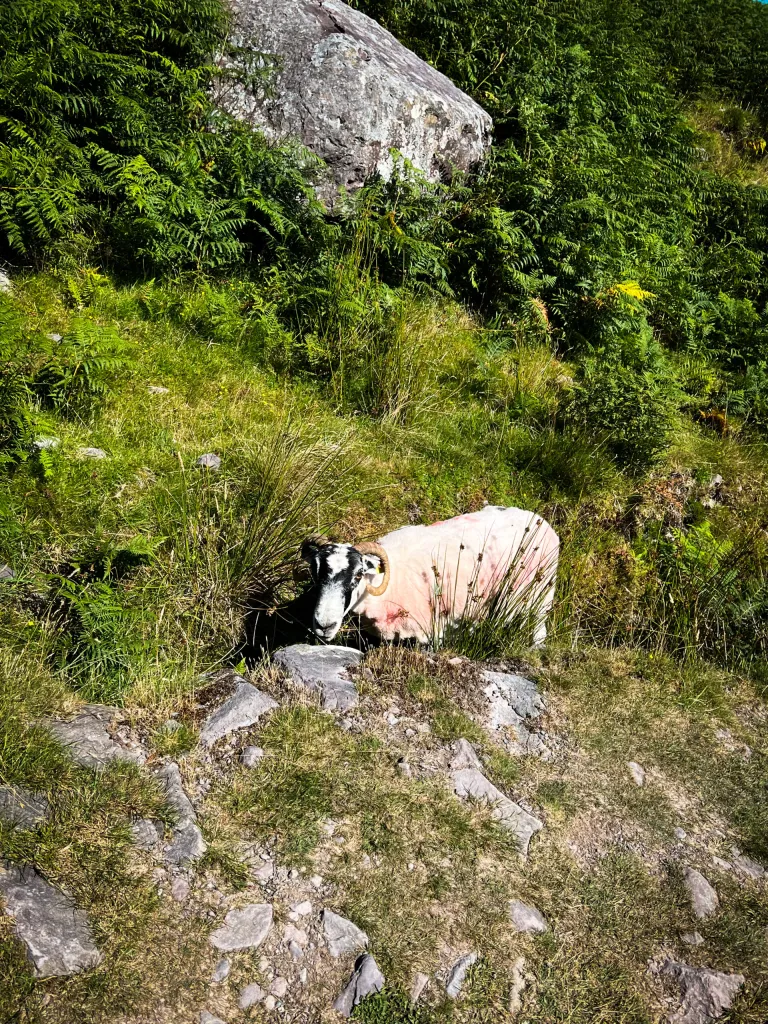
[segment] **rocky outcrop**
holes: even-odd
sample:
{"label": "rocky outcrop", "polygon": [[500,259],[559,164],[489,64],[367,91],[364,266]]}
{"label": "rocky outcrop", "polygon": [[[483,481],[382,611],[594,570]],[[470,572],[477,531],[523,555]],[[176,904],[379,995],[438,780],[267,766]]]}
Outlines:
{"label": "rocky outcrop", "polygon": [[355,188],[375,171],[388,178],[394,168],[390,149],[398,150],[433,182],[450,175],[455,168],[465,171],[482,161],[489,146],[492,124],[490,116],[446,77],[419,58],[373,20],[337,0],[232,0],[233,26],[231,41],[239,48],[246,65],[250,59],[268,75],[247,86],[220,81],[215,101],[225,110],[261,129],[272,140],[297,139],[326,162],[329,174],[318,190],[320,197],[332,204],[340,186]]}
{"label": "rocky outcrop", "polygon": [[349,677],[349,669],[356,667],[363,658],[362,652],[350,648],[332,645],[322,647],[305,644],[297,644],[278,651],[274,657],[274,664],[284,672],[296,683],[322,694],[322,705],[324,710],[347,711],[358,703],[358,695],[354,682]]}

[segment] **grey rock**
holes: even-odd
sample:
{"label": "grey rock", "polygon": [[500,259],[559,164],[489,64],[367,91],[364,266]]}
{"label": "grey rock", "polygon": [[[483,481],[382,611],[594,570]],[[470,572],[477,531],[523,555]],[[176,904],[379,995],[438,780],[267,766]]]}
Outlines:
{"label": "grey rock", "polygon": [[177,902],[183,902],[188,898],[190,891],[190,886],[188,881],[184,878],[179,876],[174,879],[171,886],[171,894],[173,899]]}
{"label": "grey rock", "polygon": [[212,976],[212,982],[217,984],[223,982],[229,975],[231,968],[231,961],[226,958],[222,958],[217,965]]}
{"label": "grey rock", "polygon": [[62,341],[63,336],[58,333],[52,332],[47,334],[47,338],[57,343]]}
{"label": "grey rock", "polygon": [[328,175],[317,192],[327,201],[333,202],[339,185],[356,189],[375,171],[388,179],[393,169],[392,149],[398,150],[432,181],[438,181],[454,167],[465,171],[482,161],[490,143],[492,123],[488,114],[450,80],[408,50],[376,22],[338,0],[235,0],[232,42],[261,58],[261,65],[275,68],[267,84],[245,87],[222,79],[214,97],[219,105],[238,118],[258,127],[272,140],[298,139],[327,163]]}
{"label": "grey rock", "polygon": [[245,767],[254,767],[262,760],[265,755],[264,751],[261,747],[255,746],[248,746],[241,752],[240,761]]}
{"label": "grey rock", "polygon": [[167,387],[154,385],[149,385],[147,388],[148,393],[156,395],[161,395],[168,394],[169,390]]}
{"label": "grey rock", "polygon": [[319,691],[322,696],[322,705],[325,710],[347,711],[358,703],[358,695],[354,684],[347,674],[348,669],[359,664],[363,657],[363,653],[349,648],[333,645],[320,647],[306,644],[297,644],[276,652],[273,659],[274,664],[290,676],[293,681],[313,691]]}
{"label": "grey rock", "polygon": [[701,872],[691,867],[686,867],[683,872],[684,882],[690,897],[695,916],[700,919],[704,919],[715,913],[719,906],[719,900],[716,892]]}
{"label": "grey rock", "polygon": [[538,909],[519,900],[515,899],[510,901],[508,910],[510,919],[517,932],[524,933],[542,934],[548,930],[547,921]]}
{"label": "grey rock", "polygon": [[160,839],[160,834],[157,827],[154,822],[148,819],[140,819],[132,823],[131,828],[134,845],[140,849],[148,851],[154,849],[157,845]]}
{"label": "grey rock", "polygon": [[525,971],[525,962],[524,958],[520,957],[513,962],[510,972],[510,986],[508,1007],[510,1015],[515,1016],[522,1008],[522,996],[527,983],[527,979]]}
{"label": "grey rock", "polygon": [[468,768],[453,772],[454,791],[461,799],[471,799],[490,805],[492,809],[491,814],[498,822],[500,826],[513,832],[517,838],[521,854],[527,856],[530,840],[534,834],[543,827],[543,823],[537,818],[509,799],[476,769]]}
{"label": "grey rock", "polygon": [[766,875],[766,870],[762,865],[737,851],[734,851],[733,865],[737,873],[756,881],[762,880]]}
{"label": "grey rock", "polygon": [[0,270],[0,292],[4,292],[9,293],[13,291],[13,285],[10,279],[5,272]]}
{"label": "grey rock", "polygon": [[116,714],[116,709],[97,705],[87,705],[72,720],[47,719],[45,724],[56,739],[67,748],[75,761],[81,765],[94,768],[101,768],[115,760],[122,760],[143,763],[145,756],[138,751],[126,749],[111,737],[106,727]]}
{"label": "grey rock", "polygon": [[107,454],[103,449],[96,447],[82,447],[78,449],[78,455],[82,458],[86,458],[98,460],[102,460],[107,458]]}
{"label": "grey rock", "polygon": [[53,437],[43,436],[33,441],[33,447],[39,450],[48,450],[57,448],[60,444],[60,439]]}
{"label": "grey rock", "polygon": [[274,978],[270,985],[270,993],[277,998],[282,998],[286,995],[288,988],[288,981],[283,977],[279,976]]}
{"label": "grey rock", "polygon": [[457,999],[464,985],[468,971],[478,959],[478,955],[475,951],[457,960],[450,970],[446,984],[446,995],[451,999]]}
{"label": "grey rock", "polygon": [[175,762],[169,762],[158,769],[155,773],[162,787],[166,803],[173,809],[177,817],[177,822],[172,831],[172,840],[164,851],[164,858],[168,863],[175,864],[187,863],[200,859],[206,851],[207,847],[196,821],[196,814],[190,801],[183,789],[179,767]]}
{"label": "grey rock", "polygon": [[264,884],[272,880],[274,875],[275,867],[273,861],[267,861],[262,865],[253,869],[253,876],[259,883]]}
{"label": "grey rock", "polygon": [[385,980],[374,959],[370,954],[363,954],[356,963],[354,971],[347,985],[334,1002],[333,1008],[344,1017],[349,1018],[352,1014],[353,1009],[366,997],[381,991],[385,985]]}
{"label": "grey rock", "polygon": [[68,897],[50,885],[34,869],[0,865],[0,892],[5,904],[5,911],[14,921],[15,934],[23,942],[37,977],[64,976],[95,967],[101,961],[101,955],[94,942],[85,912],[76,907]]}
{"label": "grey rock", "polygon": [[474,768],[478,770],[482,770],[482,764],[473,747],[465,738],[461,738],[451,743],[451,748],[453,755],[448,766],[453,770],[458,770],[466,768]]}
{"label": "grey rock", "polygon": [[736,974],[727,974],[704,968],[695,968],[683,963],[667,960],[659,966],[659,975],[675,982],[682,997],[681,1006],[669,1015],[670,1024],[709,1024],[719,1018],[731,1007],[735,998],[745,981],[744,975]]}
{"label": "grey rock", "polygon": [[252,904],[241,909],[232,910],[227,913],[223,926],[213,932],[210,937],[211,944],[217,948],[226,951],[255,948],[261,945],[271,930],[273,917],[273,910],[271,904]]}
{"label": "grey rock", "polygon": [[673,833],[676,839],[680,841],[684,841],[687,837],[686,831],[680,827],[676,827]]}
{"label": "grey rock", "polygon": [[409,994],[409,999],[412,1004],[416,1004],[429,983],[430,979],[428,975],[418,972],[414,977]]}
{"label": "grey rock", "polygon": [[339,957],[348,953],[355,952],[367,947],[369,940],[367,934],[347,919],[327,909],[323,911],[322,920],[324,937],[332,957]]}
{"label": "grey rock", "polygon": [[[522,720],[534,720],[540,717],[546,707],[545,701],[534,682],[518,674],[485,670],[482,674],[483,681],[487,684],[484,691],[492,706],[491,723],[493,728],[498,728],[503,725],[514,724]],[[514,719],[509,715],[510,711],[515,715]]]}
{"label": "grey rock", "polygon": [[226,1024],[222,1019],[206,1010],[201,1010],[199,1020],[201,1024]]}
{"label": "grey rock", "polygon": [[2,564],[0,567],[0,583],[12,581],[16,575],[14,571],[6,564]]}
{"label": "grey rock", "polygon": [[262,715],[278,706],[275,700],[260,691],[240,677],[236,677],[237,685],[235,692],[227,701],[207,718],[200,732],[200,741],[204,747],[210,747],[223,737],[254,724]]}
{"label": "grey rock", "polygon": [[646,772],[638,762],[630,761],[627,766],[634,782],[638,787],[643,787],[645,784]]}
{"label": "grey rock", "polygon": [[703,937],[698,931],[681,934],[681,941],[688,945],[695,946],[702,945],[705,941]]}
{"label": "grey rock", "polygon": [[50,809],[47,798],[41,794],[34,794],[20,787],[0,786],[0,818],[7,822],[23,829],[32,829],[47,819]]}
{"label": "grey rock", "polygon": [[195,464],[197,468],[205,469],[211,471],[218,471],[221,466],[221,458],[214,453],[205,453],[196,459]]}
{"label": "grey rock", "polygon": [[239,1007],[244,1010],[262,1001],[265,997],[265,993],[261,987],[256,983],[251,983],[241,990],[238,1000]]}
{"label": "grey rock", "polygon": [[164,849],[164,859],[169,863],[178,865],[192,862],[198,860],[205,854],[207,847],[200,830],[195,822],[187,821],[173,829],[173,837],[171,843]]}
{"label": "grey rock", "polygon": [[269,994],[265,997],[263,1004],[265,1009],[270,1012],[275,1009],[277,1003],[276,999],[273,995]]}

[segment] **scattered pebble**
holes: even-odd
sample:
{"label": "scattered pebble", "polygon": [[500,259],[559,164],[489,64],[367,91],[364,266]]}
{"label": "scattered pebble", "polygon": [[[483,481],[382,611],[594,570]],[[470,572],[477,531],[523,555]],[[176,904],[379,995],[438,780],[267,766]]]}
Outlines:
{"label": "scattered pebble", "polygon": [[229,959],[224,958],[219,961],[212,976],[212,983],[222,983],[228,976],[231,969],[231,963]]}
{"label": "scattered pebble", "polygon": [[265,755],[265,753],[263,749],[257,746],[248,746],[243,751],[240,757],[240,760],[243,765],[250,768],[255,766],[262,760]]}
{"label": "scattered pebble", "polygon": [[299,980],[302,985],[306,984],[308,980],[308,972],[306,968],[302,968],[299,974]]}
{"label": "scattered pebble", "polygon": [[684,841],[687,838],[687,834],[685,830],[680,827],[676,827],[674,830],[674,837],[680,841]]}
{"label": "scattered pebble", "polygon": [[450,972],[446,984],[446,995],[451,999],[457,999],[463,987],[468,972],[470,968],[478,959],[478,955],[475,951],[456,960]]}
{"label": "scattered pebble", "polygon": [[308,935],[306,931],[296,927],[294,924],[290,924],[285,927],[283,941],[288,944],[295,943],[302,947],[308,945]]}
{"label": "scattered pebble", "polygon": [[509,902],[508,911],[510,919],[516,931],[522,933],[541,934],[548,930],[547,921],[538,909],[515,898]]}
{"label": "scattered pebble", "polygon": [[288,982],[284,977],[278,976],[272,982],[270,986],[270,992],[277,998],[282,998],[286,995],[288,988]]}
{"label": "scattered pebble", "polygon": [[312,875],[309,880],[311,885],[316,889],[321,889],[324,883],[323,878],[319,875]]}
{"label": "scattered pebble", "polygon": [[305,916],[311,914],[313,908],[312,904],[308,899],[295,904],[290,908],[300,916]]}
{"label": "scattered pebble", "polygon": [[197,458],[195,463],[196,467],[209,470],[210,471],[218,471],[221,466],[221,458],[217,455],[213,453],[206,453]]}
{"label": "scattered pebble", "polygon": [[265,994],[261,987],[256,983],[251,983],[241,990],[238,1000],[238,1004],[240,1008],[245,1010],[258,1003],[264,1000]]}
{"label": "scattered pebble", "polygon": [[276,1000],[274,996],[270,994],[265,997],[263,1005],[267,1011],[271,1011],[275,1009],[276,1004]]}
{"label": "scattered pebble", "polygon": [[178,902],[184,902],[189,895],[190,890],[190,886],[188,882],[185,878],[179,876],[173,879],[171,887],[171,894],[173,899]]}
{"label": "scattered pebble", "polygon": [[703,937],[697,930],[693,932],[685,933],[681,935],[681,941],[687,944],[687,945],[696,946],[702,945],[705,941]]}
{"label": "scattered pebble", "polygon": [[695,916],[700,919],[704,919],[715,913],[719,906],[719,900],[716,892],[701,872],[691,867],[686,867],[683,873],[685,885],[690,897]]}
{"label": "scattered pebble", "polygon": [[627,765],[633,780],[638,787],[643,787],[645,784],[646,775],[645,771],[641,765],[634,761],[629,761]]}
{"label": "scattered pebble", "polygon": [[199,1020],[201,1024],[226,1024],[222,1019],[206,1010],[201,1010]]}
{"label": "scattered pebble", "polygon": [[268,882],[274,877],[274,863],[269,861],[252,871],[253,876],[259,883],[263,884]]}
{"label": "scattered pebble", "polygon": [[301,946],[295,941],[291,941],[288,945],[290,956],[291,954],[292,959],[296,961],[302,958],[304,952]]}

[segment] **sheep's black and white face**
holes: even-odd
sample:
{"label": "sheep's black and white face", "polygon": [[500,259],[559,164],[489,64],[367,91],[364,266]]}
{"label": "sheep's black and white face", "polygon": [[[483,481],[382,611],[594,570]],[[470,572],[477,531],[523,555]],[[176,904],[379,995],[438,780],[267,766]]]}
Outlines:
{"label": "sheep's black and white face", "polygon": [[326,642],[332,640],[338,632],[346,615],[356,606],[365,594],[368,584],[374,580],[378,571],[380,561],[376,556],[360,553],[353,545],[325,543],[308,540],[302,546],[301,555],[308,564],[319,595],[313,617],[312,629],[317,637]]}

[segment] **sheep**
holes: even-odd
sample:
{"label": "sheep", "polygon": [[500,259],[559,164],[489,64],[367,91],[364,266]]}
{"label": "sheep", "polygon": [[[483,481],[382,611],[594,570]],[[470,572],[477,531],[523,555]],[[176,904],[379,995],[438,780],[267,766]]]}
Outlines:
{"label": "sheep", "polygon": [[413,640],[426,644],[462,618],[479,619],[494,601],[507,617],[527,608],[535,619],[534,644],[540,646],[546,638],[546,619],[553,603],[560,541],[552,527],[534,512],[488,505],[481,510],[427,526],[408,526],[388,534],[376,542],[353,545],[330,543],[321,538],[311,538],[302,545],[301,556],[308,562],[317,594],[312,623],[314,635],[329,643],[337,634],[347,613],[359,614],[364,629],[383,641]]}

